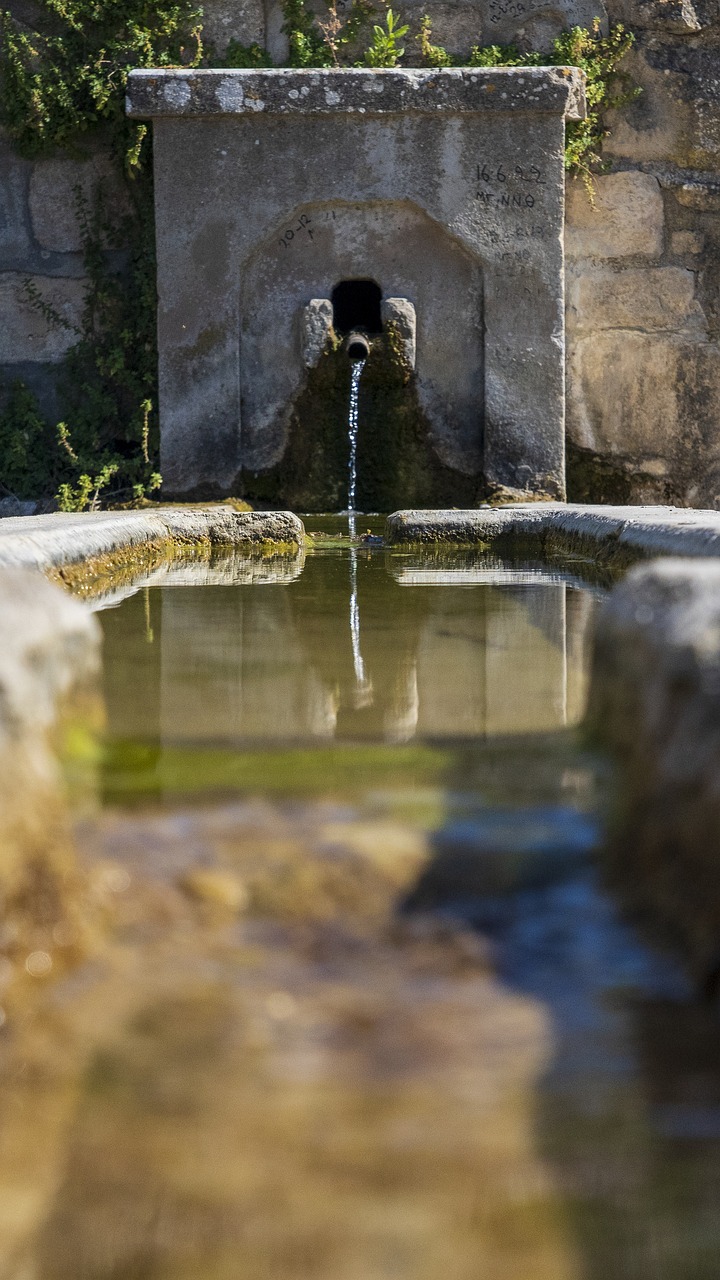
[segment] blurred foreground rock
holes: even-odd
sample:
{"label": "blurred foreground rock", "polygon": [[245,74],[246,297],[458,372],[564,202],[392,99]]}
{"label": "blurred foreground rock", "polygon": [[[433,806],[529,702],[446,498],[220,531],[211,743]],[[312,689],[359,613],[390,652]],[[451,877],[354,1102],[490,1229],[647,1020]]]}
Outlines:
{"label": "blurred foreground rock", "polygon": [[74,728],[98,717],[97,682],[100,658],[100,632],[96,621],[86,608],[37,574],[4,568],[0,573],[0,968],[7,979],[16,969],[31,977],[49,974],[57,956],[77,952],[84,926],[77,916],[80,879],[71,845],[60,759]]}
{"label": "blurred foreground rock", "polygon": [[682,947],[699,981],[713,994],[720,972],[720,883],[718,879],[718,850],[720,846],[720,564],[708,561],[661,560],[633,569],[612,593],[599,619],[588,718],[595,732],[618,753],[622,764],[622,797],[610,853],[613,878],[629,904]]}

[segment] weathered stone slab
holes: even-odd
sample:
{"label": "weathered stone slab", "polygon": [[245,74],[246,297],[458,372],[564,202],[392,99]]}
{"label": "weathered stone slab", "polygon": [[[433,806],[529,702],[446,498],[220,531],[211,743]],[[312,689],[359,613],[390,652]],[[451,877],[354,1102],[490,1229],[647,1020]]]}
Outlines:
{"label": "weathered stone slab", "polygon": [[565,247],[568,258],[620,259],[636,255],[657,258],[662,254],[664,233],[664,212],[661,191],[657,179],[647,174],[636,172],[623,172],[599,176],[594,181],[594,204],[590,199],[582,183],[576,180],[568,184]]}
{"label": "weathered stone slab", "polygon": [[36,276],[31,279],[44,303],[58,314],[62,323],[57,323],[32,304],[25,288],[26,276],[19,273],[0,274],[0,362],[9,364],[32,361],[53,363],[59,361],[78,340],[82,317],[85,289],[85,281],[73,278]]}
{"label": "weathered stone slab", "polygon": [[499,538],[537,539],[539,549],[548,541],[557,546],[583,545],[589,549],[603,552],[604,558],[611,560],[615,556],[624,564],[629,557],[674,556],[720,557],[720,512],[692,510],[666,506],[603,506],[539,502],[465,511],[399,511],[388,517],[385,538],[390,545],[413,544],[449,544],[469,546],[492,543]]}
{"label": "weathered stone slab", "polygon": [[131,211],[127,195],[108,154],[99,153],[82,161],[64,157],[36,161],[32,168],[29,192],[29,205],[35,238],[42,249],[58,252],[78,252],[83,249],[82,227],[78,212],[78,194],[91,210],[99,188],[103,191],[108,215],[117,220]]}
{"label": "weathered stone slab", "polygon": [[16,155],[0,130],[0,269],[16,270],[26,261],[32,249],[29,221],[27,210],[27,184],[29,164]]}
{"label": "weathered stone slab", "polygon": [[352,113],[367,115],[450,112],[520,111],[559,114],[571,120],[585,116],[584,76],[574,67],[548,68],[524,67],[516,69],[500,68],[384,69],[344,68],[340,71],[330,70],[265,69],[220,71],[213,69],[177,70],[136,69],[130,73],[127,91],[127,114],[134,119],[223,115],[344,115]]}
{"label": "weathered stone slab", "polygon": [[[595,332],[600,329],[634,329],[648,331],[677,331],[688,327],[703,331],[706,327],[702,310],[695,300],[695,274],[689,270],[669,266],[636,269],[585,271],[568,284],[568,301],[575,327],[578,333]],[[607,365],[603,371],[607,377]]]}
{"label": "weathered stone slab", "polygon": [[620,329],[600,331],[575,342],[569,354],[568,433],[576,442],[597,452],[633,456],[672,456],[679,433],[683,428],[682,390],[685,371],[693,367],[694,345],[680,335],[641,332]]}
{"label": "weathered stone slab", "polygon": [[288,512],[239,512],[229,507],[218,506],[205,508],[162,508],[157,511],[113,512],[44,515],[0,520],[0,568],[8,566],[45,570],[75,564],[86,559],[111,556],[125,549],[174,540],[187,543],[208,541],[215,544],[242,546],[248,549],[270,543],[300,545],[304,538],[303,524],[298,517]]}
{"label": "weathered stone slab", "polygon": [[564,494],[563,258],[562,251],[564,120],[584,111],[583,78],[571,68],[354,70],[140,71],[130,74],[128,114],[154,120],[159,300],[161,467],[169,493],[219,494],[279,464],[288,445],[293,408],[307,384],[307,332],[299,320],[311,299],[331,298],[342,281],[375,280],[384,299],[406,298],[416,313],[416,392],[430,446],[443,466],[479,482],[560,497]]}

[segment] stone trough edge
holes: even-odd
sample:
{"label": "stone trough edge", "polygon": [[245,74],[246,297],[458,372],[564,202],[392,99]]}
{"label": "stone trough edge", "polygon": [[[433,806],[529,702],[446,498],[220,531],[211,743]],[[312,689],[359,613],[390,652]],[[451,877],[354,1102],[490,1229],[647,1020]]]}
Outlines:
{"label": "stone trough edge", "polygon": [[619,760],[613,818],[603,852],[603,871],[625,908],[663,946],[669,944],[682,957],[698,993],[707,1000],[720,1003],[720,885],[716,874],[720,831],[720,512],[666,507],[600,507],[552,503],[470,511],[403,511],[388,518],[387,539],[392,544],[485,546],[502,538],[536,544],[544,551],[582,550],[608,565],[630,570],[610,592],[600,611],[594,636],[586,730]]}
{"label": "stone trough edge", "polygon": [[300,519],[290,512],[238,512],[229,506],[202,508],[167,507],[157,511],[140,511],[58,514],[0,519],[0,568],[28,568],[46,572],[89,560],[113,556],[128,550],[171,543],[186,545],[208,543],[245,547],[249,552],[264,546],[300,545],[304,539],[304,528]]}
{"label": "stone trough edge", "polygon": [[693,557],[720,556],[720,512],[660,506],[598,506],[557,503],[526,503],[506,507],[465,510],[403,510],[389,515],[386,526],[386,541],[391,544],[482,546],[500,538],[537,540],[544,545],[549,541],[570,547],[584,545],[590,550],[603,550],[605,562],[614,558],[620,561],[667,555]]}

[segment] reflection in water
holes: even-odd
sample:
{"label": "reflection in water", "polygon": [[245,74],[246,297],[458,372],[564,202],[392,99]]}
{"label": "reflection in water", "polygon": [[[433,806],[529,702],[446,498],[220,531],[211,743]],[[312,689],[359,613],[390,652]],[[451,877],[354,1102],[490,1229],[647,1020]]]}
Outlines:
{"label": "reflection in water", "polygon": [[[353,544],[349,550],[350,573],[350,624],[355,685],[355,706],[359,708],[370,703],[372,699],[372,685],[367,676],[360,646],[360,610],[358,596],[357,563],[357,549]],[[349,519],[351,539],[355,537],[355,517],[353,513]]]}
{"label": "reflection in water", "polygon": [[[185,566],[181,580],[151,592],[153,646],[148,646],[133,617],[143,606],[137,597],[102,616],[111,659],[106,673],[111,735],[169,742],[279,742],[326,739],[396,743],[434,739],[481,738],[548,731],[577,723],[584,706],[587,644],[597,597],[576,583],[505,567],[482,578],[478,569],[446,567],[440,592],[415,567],[352,546],[348,553],[311,557],[293,582],[286,568],[278,583],[270,576],[242,587],[208,584],[201,592],[188,585],[193,567]],[[349,634],[338,621],[349,616]]]}

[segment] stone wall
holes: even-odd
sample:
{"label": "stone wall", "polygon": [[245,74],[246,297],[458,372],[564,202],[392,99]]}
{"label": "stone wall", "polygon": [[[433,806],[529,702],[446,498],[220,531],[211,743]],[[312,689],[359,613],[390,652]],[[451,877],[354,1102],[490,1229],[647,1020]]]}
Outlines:
{"label": "stone wall", "polygon": [[720,238],[720,32],[710,7],[612,0],[609,20],[624,23],[636,33],[636,45],[626,64],[643,93],[632,105],[609,115],[610,135],[603,150],[612,171],[597,178],[594,210],[580,184],[571,184],[567,206],[568,440],[587,488],[576,490],[577,498],[591,497],[600,458],[604,464],[604,497],[635,501],[671,501],[683,505],[720,507],[720,349],[719,340]]}
{"label": "stone wall", "polygon": [[[58,364],[77,340],[81,321],[85,288],[81,230],[77,214],[76,189],[91,198],[100,180],[108,188],[111,207],[119,214],[126,197],[101,142],[88,147],[76,158],[61,156],[33,161],[20,158],[0,132],[0,377],[5,384],[21,378],[36,392],[45,411],[52,415],[56,410],[55,384]],[[31,300],[34,293],[63,321],[54,323]]]}
{"label": "stone wall", "polygon": [[[636,103],[610,115],[605,155],[611,170],[597,178],[594,209],[580,183],[569,183],[567,210],[568,441],[570,452],[570,496],[585,500],[662,501],[720,508],[720,73],[720,26],[707,0],[675,4],[668,0],[610,0],[609,21],[626,23],[638,38],[627,68],[644,92]],[[83,159],[18,160],[0,140],[0,375],[27,379],[52,413],[54,372],[73,339],[82,303],[83,267],[71,192],[78,181],[86,188],[105,166],[101,149]],[[580,0],[551,8],[531,0],[517,0],[512,7],[495,0],[421,6],[433,17],[433,38],[452,47],[468,37],[474,12],[478,42],[514,39],[526,47],[547,46],[560,22],[589,21]],[[206,28],[219,50],[231,39],[264,40],[277,58],[283,55],[279,4],[231,6],[224,0],[207,0]],[[58,330],[30,305],[23,285],[28,276],[70,327]],[[406,16],[418,18],[419,10],[409,7]]]}

